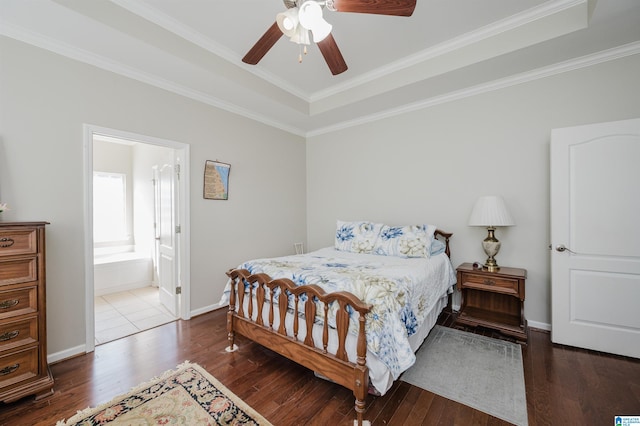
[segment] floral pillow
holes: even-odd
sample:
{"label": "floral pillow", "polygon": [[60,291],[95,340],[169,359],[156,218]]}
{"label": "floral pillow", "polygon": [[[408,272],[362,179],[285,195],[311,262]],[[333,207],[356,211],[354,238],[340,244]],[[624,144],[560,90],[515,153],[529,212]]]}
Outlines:
{"label": "floral pillow", "polygon": [[407,258],[422,257],[430,257],[430,248],[435,230],[435,226],[431,225],[411,225],[395,227],[384,225],[373,251],[374,254]]}
{"label": "floral pillow", "polygon": [[335,241],[335,246],[336,250],[358,253],[371,253],[380,233],[383,224],[364,221],[350,222],[337,221],[337,227]]}

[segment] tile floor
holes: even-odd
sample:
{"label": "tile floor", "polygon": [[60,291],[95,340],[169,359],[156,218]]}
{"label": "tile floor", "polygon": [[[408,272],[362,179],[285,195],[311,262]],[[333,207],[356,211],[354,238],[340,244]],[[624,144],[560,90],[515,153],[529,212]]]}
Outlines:
{"label": "tile floor", "polygon": [[157,287],[146,287],[142,288],[95,297],[95,344],[97,345],[111,341],[176,320],[164,306],[160,303],[158,289]]}

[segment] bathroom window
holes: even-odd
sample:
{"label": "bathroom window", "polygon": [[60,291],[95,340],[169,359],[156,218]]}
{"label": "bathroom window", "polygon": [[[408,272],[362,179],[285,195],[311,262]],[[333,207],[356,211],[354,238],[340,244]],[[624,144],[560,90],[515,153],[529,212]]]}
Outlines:
{"label": "bathroom window", "polygon": [[126,190],[126,175],[119,173],[94,172],[93,177],[93,216],[94,244],[97,246],[104,246],[123,245],[130,244],[130,237],[128,231],[126,204],[127,195]]}

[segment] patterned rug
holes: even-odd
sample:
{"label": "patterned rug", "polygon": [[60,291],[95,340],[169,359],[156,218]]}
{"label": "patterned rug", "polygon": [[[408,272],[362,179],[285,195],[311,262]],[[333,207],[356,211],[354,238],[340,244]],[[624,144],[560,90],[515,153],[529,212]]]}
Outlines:
{"label": "patterned rug", "polygon": [[272,426],[269,422],[224,386],[199,365],[186,361],[174,370],[167,371],[160,377],[138,386],[127,394],[116,397],[111,401],[94,408],[88,408],[79,412],[68,420],[59,421],[56,426],[129,425],[258,425]]}
{"label": "patterned rug", "polygon": [[528,425],[523,364],[520,345],[502,340],[495,339],[441,326],[436,326],[416,354],[416,363],[401,376],[401,380],[476,409],[519,426]]}

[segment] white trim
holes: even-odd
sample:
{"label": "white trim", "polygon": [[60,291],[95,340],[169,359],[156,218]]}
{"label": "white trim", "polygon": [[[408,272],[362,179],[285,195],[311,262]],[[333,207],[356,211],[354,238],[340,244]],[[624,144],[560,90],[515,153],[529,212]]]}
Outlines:
{"label": "white trim", "polygon": [[199,308],[191,312],[191,316],[196,316],[208,313],[214,311],[227,308],[227,306],[221,306],[217,303],[214,303],[216,304],[206,306],[201,308]]}
{"label": "white trim", "polygon": [[190,194],[190,146],[184,143],[113,129],[87,124],[83,124],[84,166],[84,187],[85,201],[84,205],[85,283],[85,317],[86,329],[84,350],[89,353],[95,350],[95,338],[94,277],[93,264],[94,260],[92,231],[93,227],[92,218],[93,136],[98,135],[108,136],[148,144],[156,145],[174,149],[180,159],[181,169],[181,178],[179,182],[180,197],[178,203],[178,216],[181,228],[179,266],[181,272],[180,281],[182,288],[182,294],[180,298],[180,318],[187,320],[191,318],[190,305],[190,222],[189,218]]}
{"label": "white trim", "polygon": [[552,324],[535,321],[529,321],[528,319],[527,323],[528,327],[547,331],[551,331],[552,328],[551,325]]}
{"label": "white trim", "polygon": [[567,72],[634,55],[640,53],[640,40],[625,45],[540,68],[478,85],[411,103],[392,109],[346,121],[322,128],[307,132],[306,137],[315,136],[364,124],[399,115],[485,93],[529,82]]}
{"label": "white trim", "polygon": [[176,20],[148,4],[143,3],[136,0],[110,0],[113,2],[135,14],[144,18],[206,50],[224,59],[232,64],[237,65],[241,64],[242,68],[264,80],[268,81],[285,91],[305,101],[310,102],[309,96],[290,84],[287,80],[265,71],[260,68],[246,64],[241,61],[241,57],[231,50],[217,43],[209,38]]}
{"label": "white trim", "polygon": [[303,130],[271,119],[263,115],[218,98],[142,71],[93,53],[56,40],[53,40],[35,32],[4,21],[0,19],[0,34],[84,63],[90,64],[100,68],[168,91],[241,116],[245,117],[272,127],[300,136],[304,136]]}
{"label": "white trim", "polygon": [[[53,52],[166,90],[250,119],[295,135],[307,138],[395,116],[409,112],[524,83],[640,53],[640,40],[620,46],[501,79],[496,80],[394,108],[308,131],[282,123],[244,108],[203,93],[137,70],[127,66],[58,41],[54,41],[42,35],[7,22],[0,19],[0,34]],[[541,10],[552,13],[545,8],[557,7],[569,7],[584,0],[563,0],[550,4]],[[468,43],[477,39],[468,34],[457,39],[456,43]],[[436,54],[432,49],[416,54],[424,60],[426,56]],[[452,47],[443,44],[437,48],[441,50],[440,55]],[[491,32],[499,30],[490,26],[477,31]],[[525,14],[512,18],[522,20],[534,18]],[[328,96],[321,93],[310,97],[314,100]],[[505,26],[514,25],[513,21],[507,20],[501,24]],[[334,86],[328,91],[336,87],[346,90],[350,86]],[[414,61],[419,60],[411,57],[405,61]]]}
{"label": "white trim", "polygon": [[78,355],[82,355],[88,352],[85,345],[79,345],[74,347],[48,355],[47,358],[47,363],[51,364],[68,359],[74,357]]}
{"label": "white trim", "polygon": [[94,258],[93,235],[92,237],[93,225],[93,127],[84,123],[83,128],[83,147],[84,161],[83,176],[84,204],[83,208],[84,214],[84,223],[85,285],[85,345],[83,345],[85,352],[92,352],[95,347],[95,311],[94,300],[95,296],[94,285],[94,270],[93,266]]}
{"label": "white trim", "polygon": [[401,59],[385,66],[380,67],[348,81],[330,87],[324,90],[313,93],[310,97],[312,102],[320,100],[371,82],[421,63],[466,47],[487,39],[507,32],[519,27],[543,18],[553,15],[570,8],[586,2],[588,0],[558,0],[545,3],[504,19],[482,27]]}

